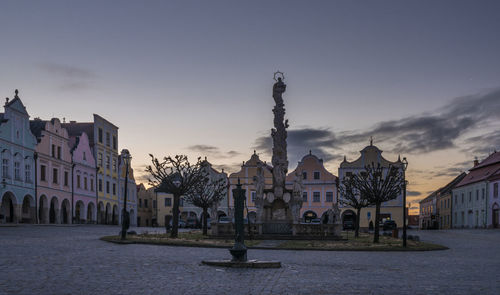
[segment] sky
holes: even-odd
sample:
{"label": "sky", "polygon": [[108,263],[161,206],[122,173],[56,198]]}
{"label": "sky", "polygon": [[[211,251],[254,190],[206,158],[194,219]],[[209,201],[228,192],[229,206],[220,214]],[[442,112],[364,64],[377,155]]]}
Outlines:
{"label": "sky", "polygon": [[94,112],[119,126],[119,147],[130,149],[138,181],[147,181],[144,169],[150,162],[149,153],[159,157],[186,153],[193,162],[199,155],[228,172],[236,172],[255,150],[263,160],[270,161],[270,129],[272,125],[272,96],[273,72],[284,71],[287,90],[284,95],[286,114],[290,124],[288,150],[291,171],[309,150],[324,159],[327,169],[336,174],[344,155],[352,162],[372,138],[387,159],[394,161],[399,154],[408,158],[409,202],[415,214],[417,202],[472,166],[474,158],[483,159],[500,146],[500,13],[500,1],[155,1],[4,1],[0,3],[0,95],[12,98],[16,88],[32,117],[90,121]]}

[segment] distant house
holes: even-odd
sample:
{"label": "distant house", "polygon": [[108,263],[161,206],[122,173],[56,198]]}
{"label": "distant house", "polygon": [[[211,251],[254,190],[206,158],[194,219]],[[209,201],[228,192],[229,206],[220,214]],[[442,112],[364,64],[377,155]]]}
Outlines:
{"label": "distant house", "polygon": [[438,229],[438,223],[436,217],[437,209],[436,211],[437,191],[435,191],[425,198],[419,202],[420,204],[419,229]]}
{"label": "distant house", "polygon": [[498,226],[498,192],[495,198],[495,182],[497,188],[500,171],[500,152],[495,152],[481,162],[474,160],[474,165],[470,170],[469,174],[461,180],[453,190],[453,228],[477,228],[494,227]]}

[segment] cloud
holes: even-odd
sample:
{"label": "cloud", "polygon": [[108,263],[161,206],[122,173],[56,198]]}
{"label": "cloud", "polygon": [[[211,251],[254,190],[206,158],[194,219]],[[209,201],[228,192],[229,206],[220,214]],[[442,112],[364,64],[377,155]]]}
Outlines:
{"label": "cloud", "polygon": [[194,145],[187,147],[187,149],[201,154],[204,156],[209,156],[218,159],[223,159],[232,158],[241,154],[239,152],[232,150],[226,152],[222,151],[218,147],[209,145],[201,144],[196,144],[198,145]]}
{"label": "cloud", "polygon": [[417,191],[407,191],[407,196],[418,196],[422,195],[422,193]]}
{"label": "cloud", "polygon": [[95,73],[86,69],[78,67],[53,63],[43,63],[39,64],[40,68],[48,73],[62,78],[77,79],[87,79],[96,78],[97,76]]}
{"label": "cloud", "polygon": [[[301,129],[294,129],[288,130],[287,144],[288,154],[288,158],[290,166],[294,166],[305,155],[310,151],[315,155],[322,159],[326,162],[341,159],[343,156],[335,149],[338,145],[338,143],[334,133],[326,128],[321,128],[317,129],[309,127],[306,127]],[[255,141],[254,148],[257,150],[270,157],[272,154],[272,139],[270,135],[258,137]]]}
{"label": "cloud", "polygon": [[67,91],[75,91],[84,90],[92,87],[95,80],[98,76],[97,74],[89,70],[82,68],[74,66],[60,64],[54,63],[42,63],[37,65],[40,69],[54,78],[57,79],[58,87],[60,90]]}

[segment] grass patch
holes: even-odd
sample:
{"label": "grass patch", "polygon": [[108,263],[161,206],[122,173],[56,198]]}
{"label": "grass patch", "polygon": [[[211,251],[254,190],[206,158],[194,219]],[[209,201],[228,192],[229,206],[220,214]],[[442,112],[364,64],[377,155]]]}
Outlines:
{"label": "grass patch", "polygon": [[443,250],[448,249],[447,247],[435,244],[418,241],[407,240],[407,246],[405,249],[402,245],[402,240],[386,236],[380,236],[379,243],[374,245],[373,241],[373,234],[361,233],[358,238],[354,238],[354,234],[349,233],[348,237],[344,231],[341,237],[349,239],[345,240],[336,241],[320,240],[311,241],[307,240],[301,240],[287,241],[279,245],[278,248],[285,249],[308,250],[326,250],[349,251],[420,251]]}
{"label": "grass patch", "polygon": [[[215,239],[211,239],[203,235],[201,231],[197,230],[196,231],[184,232],[178,233],[178,238],[171,238],[169,234],[145,233],[137,235],[127,235],[127,239],[123,242],[119,236],[106,236],[101,238],[101,240],[123,244],[149,244],[160,245],[181,246],[204,247],[229,248],[234,245],[234,240]],[[248,247],[254,246],[261,241],[245,241],[245,245]]]}
{"label": "grass patch", "polygon": [[[402,245],[402,240],[386,236],[380,236],[380,244],[372,244],[373,234],[361,233],[357,239],[352,233],[347,234],[343,231],[342,236],[343,240],[284,240],[278,243],[276,247],[265,247],[265,249],[298,250],[348,251],[421,251],[444,250],[448,249],[447,247],[435,244],[418,241],[408,240],[406,249]],[[207,236],[203,236],[202,231],[198,231],[182,232],[178,234],[178,238],[174,239],[170,238],[169,234],[143,233],[138,235],[128,235],[126,240],[122,241],[119,236],[106,236],[101,238],[101,240],[122,244],[145,244],[196,247],[229,248],[234,245],[234,240],[230,239],[211,239]],[[246,240],[245,245],[250,248],[263,249],[258,246],[263,240]]]}

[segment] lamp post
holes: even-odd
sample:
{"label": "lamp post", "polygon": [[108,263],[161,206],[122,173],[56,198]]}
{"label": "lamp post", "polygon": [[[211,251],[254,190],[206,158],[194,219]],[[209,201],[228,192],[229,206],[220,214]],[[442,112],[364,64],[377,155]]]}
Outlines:
{"label": "lamp post", "polygon": [[407,247],[407,243],[406,220],[406,189],[407,183],[405,175],[405,172],[408,166],[408,162],[405,156],[402,161],[403,165],[403,247]]}
{"label": "lamp post", "polygon": [[121,153],[121,155],[125,164],[126,168],[125,177],[124,194],[124,198],[122,214],[122,222],[121,239],[124,240],[126,239],[126,233],[128,229],[130,224],[129,216],[126,206],[127,208],[128,179],[129,169],[130,162],[132,157],[131,157],[129,152],[127,149],[123,149]]}

